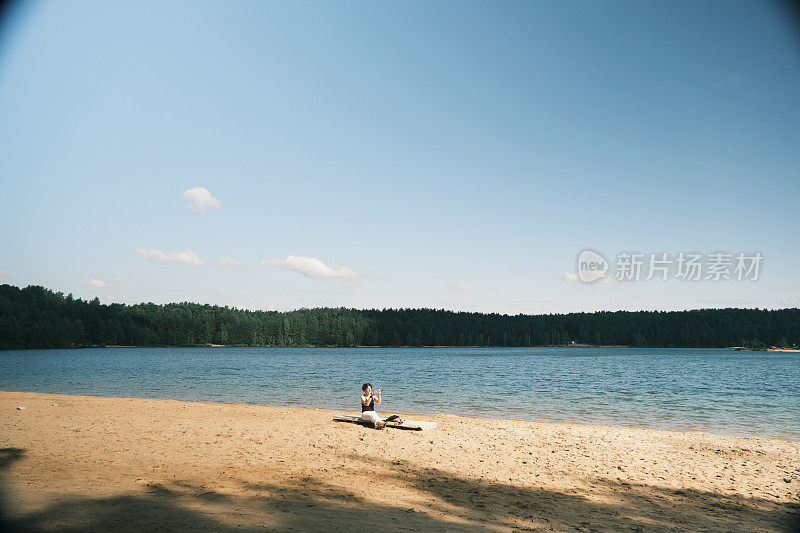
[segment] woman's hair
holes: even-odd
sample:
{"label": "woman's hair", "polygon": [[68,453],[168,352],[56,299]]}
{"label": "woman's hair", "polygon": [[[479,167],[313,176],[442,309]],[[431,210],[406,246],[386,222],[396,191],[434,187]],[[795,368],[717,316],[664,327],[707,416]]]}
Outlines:
{"label": "woman's hair", "polygon": [[372,387],[371,383],[367,382],[362,385],[362,391],[366,391],[367,387]]}

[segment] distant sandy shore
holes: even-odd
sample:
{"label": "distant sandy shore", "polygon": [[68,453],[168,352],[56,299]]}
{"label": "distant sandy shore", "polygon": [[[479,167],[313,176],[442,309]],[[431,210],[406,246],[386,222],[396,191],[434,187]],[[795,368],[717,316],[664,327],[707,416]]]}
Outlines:
{"label": "distant sandy shore", "polygon": [[707,433],[485,419],[443,415],[413,418],[437,421],[439,429],[419,432],[388,429],[381,431],[331,420],[340,411],[177,401],[0,392],[0,495],[5,523],[22,530],[97,531],[345,531],[356,530],[379,531],[795,531],[800,523],[800,441],[719,436]]}

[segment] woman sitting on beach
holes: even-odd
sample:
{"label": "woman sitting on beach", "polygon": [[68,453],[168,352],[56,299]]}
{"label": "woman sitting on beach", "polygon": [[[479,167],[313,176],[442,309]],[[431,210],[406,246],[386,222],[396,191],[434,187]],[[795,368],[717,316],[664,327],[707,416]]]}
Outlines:
{"label": "woman sitting on beach", "polygon": [[373,394],[371,383],[363,383],[362,390],[365,393],[360,397],[362,411],[361,418],[365,420],[371,421],[376,429],[384,429],[386,421],[395,421],[401,425],[404,420],[396,415],[389,416],[384,422],[377,413],[374,408],[376,401],[379,405],[381,402],[381,390],[377,389]]}

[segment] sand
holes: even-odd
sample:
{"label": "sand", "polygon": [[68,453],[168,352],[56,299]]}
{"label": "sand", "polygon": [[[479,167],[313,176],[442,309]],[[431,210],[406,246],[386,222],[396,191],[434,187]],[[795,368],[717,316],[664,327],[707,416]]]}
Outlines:
{"label": "sand", "polygon": [[0,392],[0,495],[6,525],[25,530],[93,531],[349,531],[353,530],[416,531],[795,531],[799,523],[800,440],[732,437],[695,432],[482,419],[449,415],[404,417],[437,421],[437,430],[417,432],[388,429],[381,431],[331,420],[340,411],[162,400]]}

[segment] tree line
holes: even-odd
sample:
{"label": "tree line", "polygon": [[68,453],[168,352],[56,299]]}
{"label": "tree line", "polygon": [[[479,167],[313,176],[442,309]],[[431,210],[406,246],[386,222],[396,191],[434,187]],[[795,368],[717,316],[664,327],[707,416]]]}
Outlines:
{"label": "tree line", "polygon": [[252,346],[538,346],[580,344],[652,347],[722,347],[739,346],[760,350],[768,346],[795,346],[800,344],[800,309],[705,309],[685,311],[625,311],[536,315],[457,312],[440,309],[381,309],[318,308],[289,311],[254,311],[186,302],[165,304],[101,304],[98,298],[88,301],[38,286],[19,287],[0,284],[0,349],[55,348],[116,345],[135,346],[190,346],[214,344]]}

